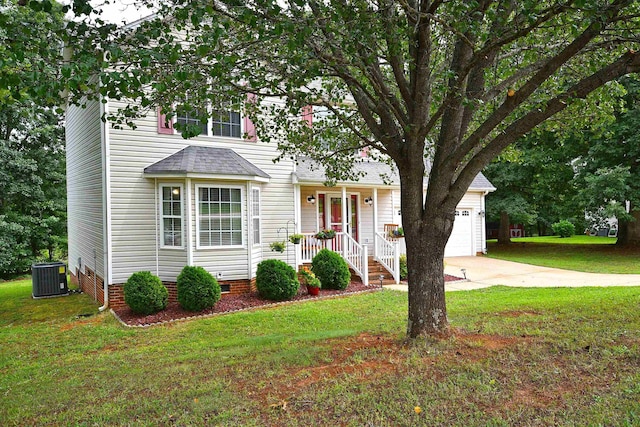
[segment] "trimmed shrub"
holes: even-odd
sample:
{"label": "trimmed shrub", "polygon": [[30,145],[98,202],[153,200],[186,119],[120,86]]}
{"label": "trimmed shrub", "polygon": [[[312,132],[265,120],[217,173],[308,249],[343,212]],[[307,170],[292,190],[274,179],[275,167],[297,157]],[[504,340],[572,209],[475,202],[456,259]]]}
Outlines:
{"label": "trimmed shrub", "polygon": [[177,278],[177,298],[179,303],[185,310],[192,311],[201,311],[214,305],[220,299],[221,293],[220,287],[216,279],[202,267],[190,266],[185,266]]}
{"label": "trimmed shrub", "polygon": [[558,222],[551,225],[554,233],[558,235],[562,238],[570,237],[575,235],[575,227],[572,223],[567,220],[562,220]]}
{"label": "trimmed shrub", "polygon": [[400,277],[402,280],[406,280],[408,276],[408,274],[407,259],[406,254],[401,254],[399,258],[400,270]]}
{"label": "trimmed shrub", "polygon": [[267,259],[258,264],[256,275],[256,286],[260,296],[270,300],[280,301],[290,299],[297,294],[299,287],[299,282],[295,270],[290,266],[284,262],[276,259]]}
{"label": "trimmed shrub", "polygon": [[148,271],[141,271],[131,275],[124,285],[124,298],[125,302],[131,309],[135,313],[148,315],[162,310],[166,308],[168,300],[168,291],[159,278]]}
{"label": "trimmed shrub", "polygon": [[351,278],[349,268],[345,261],[338,253],[325,249],[321,249],[312,261],[312,271],[322,283],[322,288],[327,289],[332,289],[343,290],[347,288]]}

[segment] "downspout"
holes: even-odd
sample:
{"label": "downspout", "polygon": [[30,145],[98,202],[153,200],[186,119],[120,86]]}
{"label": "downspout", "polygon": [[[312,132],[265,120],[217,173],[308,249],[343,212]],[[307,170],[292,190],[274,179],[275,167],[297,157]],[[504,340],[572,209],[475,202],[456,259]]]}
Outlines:
{"label": "downspout", "polygon": [[[108,287],[111,281],[112,273],[112,250],[111,246],[112,240],[111,217],[111,196],[110,169],[110,155],[108,123],[101,120],[101,142],[103,153],[103,196],[104,218],[103,222],[104,248],[103,254],[104,258],[103,271],[103,296],[104,300],[103,305],[99,307],[99,311],[103,311],[109,307],[109,300]],[[100,107],[101,119],[108,113],[108,99],[101,97],[100,102]]]}
{"label": "downspout", "polygon": [[159,215],[160,210],[159,197],[159,191],[160,191],[158,187],[157,178],[154,178],[154,194],[155,228],[155,264],[156,276],[160,277],[159,276],[159,220],[160,222]]}

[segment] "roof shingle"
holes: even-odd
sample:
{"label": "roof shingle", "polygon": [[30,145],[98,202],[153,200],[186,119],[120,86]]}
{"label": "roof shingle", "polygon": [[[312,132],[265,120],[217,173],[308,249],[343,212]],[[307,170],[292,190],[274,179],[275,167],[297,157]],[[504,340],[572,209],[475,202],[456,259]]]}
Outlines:
{"label": "roof shingle", "polygon": [[269,175],[230,149],[198,146],[189,146],[143,169],[145,174],[165,174],[169,175],[198,174],[220,175],[243,176],[251,176],[269,179]]}

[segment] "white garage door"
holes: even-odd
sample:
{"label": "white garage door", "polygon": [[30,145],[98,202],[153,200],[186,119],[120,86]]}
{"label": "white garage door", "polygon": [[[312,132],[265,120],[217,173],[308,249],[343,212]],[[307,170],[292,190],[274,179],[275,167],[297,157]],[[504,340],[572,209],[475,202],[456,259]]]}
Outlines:
{"label": "white garage door", "polygon": [[455,213],[455,220],[453,230],[445,249],[445,257],[460,256],[466,256],[475,255],[473,252],[473,241],[472,218],[470,209],[457,209]]}

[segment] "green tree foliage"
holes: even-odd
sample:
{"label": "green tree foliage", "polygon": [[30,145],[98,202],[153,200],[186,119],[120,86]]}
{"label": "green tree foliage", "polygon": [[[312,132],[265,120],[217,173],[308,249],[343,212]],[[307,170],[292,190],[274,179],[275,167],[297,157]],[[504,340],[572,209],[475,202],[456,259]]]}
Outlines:
{"label": "green tree foliage", "polygon": [[2,59],[0,66],[0,275],[4,277],[28,271],[32,262],[41,257],[44,250],[48,251],[49,260],[53,258],[55,252],[66,252],[66,205],[64,135],[60,116],[51,109],[52,105],[61,103],[59,97],[53,95],[45,86],[56,84],[56,59],[59,55],[61,39],[58,33],[63,27],[62,16],[59,5],[24,7],[4,0],[0,14],[0,48]]}
{"label": "green tree foliage", "polygon": [[[595,121],[589,111],[610,112],[610,100],[618,89],[614,79],[640,70],[637,33],[640,4],[627,0],[536,1],[508,2],[489,0],[422,1],[418,0],[292,1],[264,0],[202,2],[198,0],[163,1],[157,17],[117,31],[74,21],[68,42],[76,51],[75,61],[61,70],[76,100],[86,91],[130,102],[114,119],[117,126],[160,106],[170,116],[176,104],[198,109],[203,116],[219,108],[240,107],[253,116],[261,140],[277,142],[284,156],[309,155],[324,163],[332,180],[354,177],[353,163],[364,159],[353,156],[355,149],[370,147],[370,155],[396,164],[401,182],[401,201],[409,274],[409,337],[448,332],[442,259],[453,225],[455,208],[476,175],[501,151],[552,117],[559,119],[545,125],[549,129]],[[306,105],[316,105],[317,118],[311,128],[301,118]],[[74,0],[73,9],[86,12],[86,2]],[[259,102],[247,101],[246,93],[255,93]],[[276,96],[283,102],[269,103],[269,96]],[[92,89],[88,75],[98,76]],[[193,134],[187,127],[182,134],[187,137]],[[422,182],[428,172],[428,187]]]}
{"label": "green tree foliage", "polygon": [[63,140],[63,129],[60,122],[60,117],[50,110],[43,110],[31,104],[14,103],[11,107],[0,103],[0,198],[0,253],[0,277],[28,271],[32,262],[43,256],[43,251],[47,251],[49,259],[66,251],[66,207],[65,158]]}
{"label": "green tree foliage", "polygon": [[596,228],[605,224],[605,218],[616,217],[619,221],[618,244],[640,245],[640,132],[640,80],[634,75],[620,80],[627,91],[615,115],[615,121],[600,134],[588,134],[584,137],[588,142],[588,152],[576,160],[577,172],[576,181],[580,188],[580,199],[593,220]]}
{"label": "green tree foliage", "polygon": [[[557,130],[532,134],[520,140],[485,168],[484,173],[498,189],[486,197],[487,221],[500,222],[502,243],[508,243],[508,223],[525,224],[529,231],[542,235],[551,233],[551,225],[562,219],[569,218],[580,227],[584,225],[584,205],[577,201],[579,187],[575,179],[575,160],[587,151],[587,145],[583,139],[575,137],[572,133]],[[505,225],[505,213],[508,219]]]}

